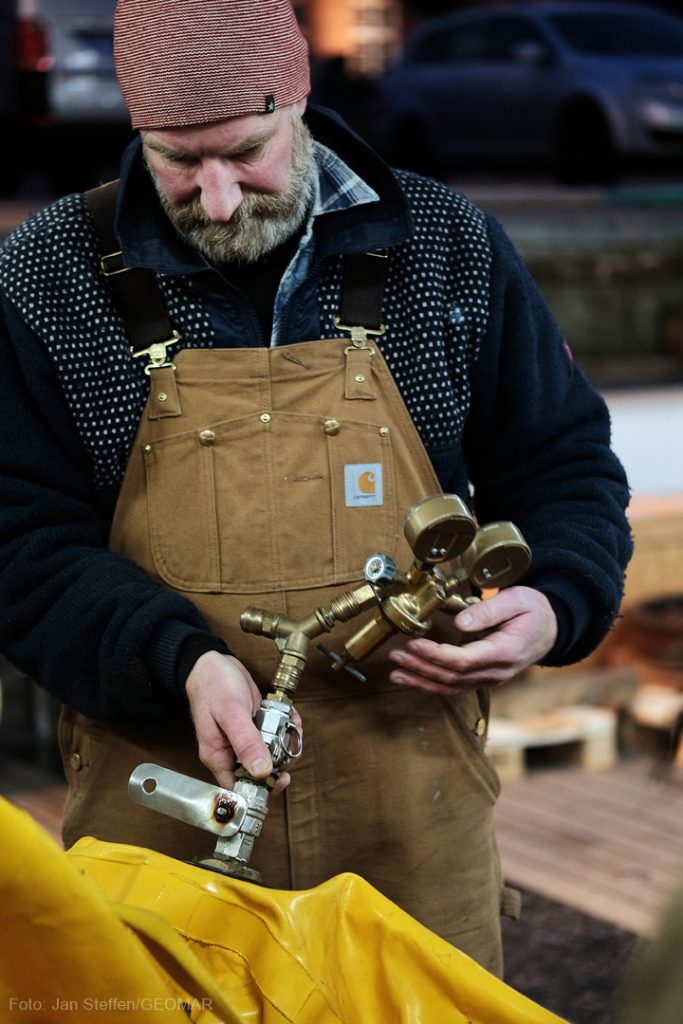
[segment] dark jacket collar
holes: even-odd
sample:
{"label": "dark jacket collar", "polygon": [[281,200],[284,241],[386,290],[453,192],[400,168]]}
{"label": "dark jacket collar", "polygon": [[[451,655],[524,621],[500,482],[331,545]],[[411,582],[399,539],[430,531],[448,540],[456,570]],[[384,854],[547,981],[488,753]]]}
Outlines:
{"label": "dark jacket collar", "polygon": [[[387,248],[405,240],[412,228],[410,215],[404,195],[392,171],[377,154],[332,111],[310,106],[305,118],[316,139],[336,152],[380,197],[379,202],[321,216],[315,221],[316,257],[322,258],[333,253],[342,254]],[[149,175],[143,163],[141,141],[138,136],[128,147],[121,162],[121,185],[118,198],[116,228],[127,266],[148,266],[162,273],[193,273],[205,270],[207,265],[198,254],[180,240],[162,210]]]}

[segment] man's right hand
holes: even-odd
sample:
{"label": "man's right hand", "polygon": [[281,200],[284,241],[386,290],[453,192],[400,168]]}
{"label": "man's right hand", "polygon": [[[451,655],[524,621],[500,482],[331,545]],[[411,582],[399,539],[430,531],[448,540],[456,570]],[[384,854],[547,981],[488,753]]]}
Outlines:
{"label": "man's right hand", "polygon": [[[270,753],[252,720],[263,698],[250,674],[240,662],[232,656],[211,651],[199,656],[187,680],[186,689],[198,743],[200,761],[212,772],[220,786],[229,789],[233,789],[235,761],[239,761],[254,778],[266,778],[273,769]],[[289,773],[282,773],[273,789],[273,794],[282,791],[289,782]],[[299,715],[294,711],[292,720],[300,726]]]}

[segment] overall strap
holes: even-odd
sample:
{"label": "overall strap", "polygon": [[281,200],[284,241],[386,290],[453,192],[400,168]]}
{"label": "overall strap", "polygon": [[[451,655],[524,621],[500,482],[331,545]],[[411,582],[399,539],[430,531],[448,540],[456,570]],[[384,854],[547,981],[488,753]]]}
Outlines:
{"label": "overall strap", "polygon": [[350,331],[355,342],[366,340],[368,334],[381,335],[386,331],[382,321],[382,308],[388,268],[388,255],[384,252],[367,252],[346,255],[344,259],[344,269],[340,315],[335,318],[335,323],[340,329]]}
{"label": "overall strap", "polygon": [[163,365],[166,358],[166,346],[179,342],[180,336],[172,327],[169,321],[164,301],[154,272],[148,269],[126,267],[123,261],[123,255],[114,231],[115,216],[119,182],[115,180],[85,192],[86,202],[97,232],[101,252],[100,267],[110,286],[115,304],[124,321],[132,346],[132,355],[150,354],[154,366]]}
{"label": "overall strap", "polygon": [[388,258],[386,253],[367,252],[345,255],[341,307],[341,315],[335,318],[335,327],[351,334],[351,344],[345,348],[345,399],[374,401],[376,395],[371,361],[376,351],[369,342],[369,335],[380,336],[386,332],[381,317],[385,286],[388,268]]}
{"label": "overall strap", "polygon": [[[155,274],[149,269],[126,267],[114,230],[114,224],[119,181],[115,180],[85,192],[85,198],[98,235],[102,255],[100,261],[101,268],[110,285],[115,304],[123,318],[135,355],[146,353],[154,346],[164,346],[176,343],[180,337],[171,327]],[[364,344],[368,334],[380,335],[384,333],[381,314],[388,264],[387,253],[369,252],[345,255],[340,315],[334,319],[336,326],[351,333],[355,344]]]}

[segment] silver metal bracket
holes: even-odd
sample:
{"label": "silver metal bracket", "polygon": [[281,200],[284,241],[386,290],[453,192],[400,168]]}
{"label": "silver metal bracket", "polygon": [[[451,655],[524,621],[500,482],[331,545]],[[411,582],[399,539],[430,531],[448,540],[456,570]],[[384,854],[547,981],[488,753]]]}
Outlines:
{"label": "silver metal bracket", "polygon": [[239,794],[181,774],[151,763],[142,763],[131,773],[128,785],[128,794],[134,802],[224,838],[228,838],[237,834],[243,826],[248,810],[247,800]]}

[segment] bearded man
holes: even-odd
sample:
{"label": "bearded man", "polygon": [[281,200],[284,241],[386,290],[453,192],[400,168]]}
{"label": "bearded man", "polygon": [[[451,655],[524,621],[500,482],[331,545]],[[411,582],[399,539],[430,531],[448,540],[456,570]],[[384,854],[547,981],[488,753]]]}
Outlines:
{"label": "bearded man", "polygon": [[307,746],[290,788],[282,775],[252,862],[271,886],[305,889],[341,871],[357,871],[425,924],[495,971],[501,970],[499,914],[508,907],[490,819],[500,784],[485,752],[489,692],[535,662],[558,665],[581,659],[603,639],[618,609],[630,546],[624,472],[611,451],[607,410],[578,367],[541,297],[499,226],[454,190],[425,178],[391,169],[333,113],[307,108],[309,69],[306,45],[287,0],[118,0],[115,24],[115,66],[137,136],[122,158],[120,182],[90,195],[69,195],[36,214],[7,240],[1,255],[2,321],[0,328],[0,645],[5,655],[65,703],[59,732],[70,791],[63,826],[67,845],[86,834],[189,858],[212,852],[212,837],[129,803],[125,784],[135,765],[149,760],[231,788],[236,760],[256,779],[270,776],[271,755],[252,719],[273,675],[275,645],[240,631],[240,612],[252,604],[300,619],[359,581],[366,556],[377,549],[403,561],[409,554],[400,516],[425,496],[444,490],[469,504],[480,521],[513,520],[531,545],[533,563],[520,583],[437,623],[430,637],[386,645],[370,662],[367,682],[334,673],[322,652],[313,650],[296,697]]}

